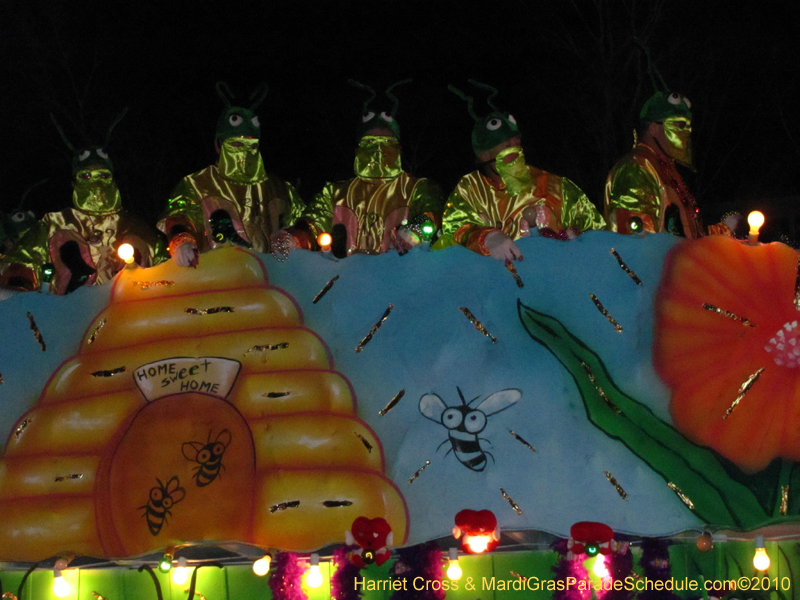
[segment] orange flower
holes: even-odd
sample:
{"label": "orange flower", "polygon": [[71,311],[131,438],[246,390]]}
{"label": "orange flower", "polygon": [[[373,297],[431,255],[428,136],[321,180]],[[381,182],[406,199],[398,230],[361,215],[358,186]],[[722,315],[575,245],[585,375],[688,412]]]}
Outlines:
{"label": "orange flower", "polygon": [[682,243],[673,249],[667,259],[657,299],[654,362],[657,372],[672,391],[670,410],[675,426],[693,442],[711,447],[747,472],[756,472],[766,467],[776,456],[800,461],[800,311],[794,306],[799,253],[782,244],[749,246],[725,237],[713,236]]}

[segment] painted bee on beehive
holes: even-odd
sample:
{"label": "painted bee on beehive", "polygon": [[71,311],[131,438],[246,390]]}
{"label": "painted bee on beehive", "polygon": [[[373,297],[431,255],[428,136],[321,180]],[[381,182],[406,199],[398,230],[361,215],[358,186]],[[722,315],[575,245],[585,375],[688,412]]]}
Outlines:
{"label": "painted bee on beehive", "polygon": [[213,482],[220,475],[220,471],[225,468],[221,461],[227,447],[231,441],[231,435],[228,429],[223,429],[218,435],[215,440],[211,442],[211,432],[209,434],[207,443],[197,442],[185,442],[182,447],[182,453],[187,460],[198,463],[194,470],[193,477],[198,487],[204,487]]}
{"label": "painted bee on beehive", "polygon": [[180,485],[179,479],[176,475],[169,479],[165,485],[157,478],[158,485],[150,489],[148,504],[139,507],[145,511],[143,515],[147,518],[148,527],[152,535],[158,535],[171,512],[172,506],[182,500],[185,495],[185,490]]}

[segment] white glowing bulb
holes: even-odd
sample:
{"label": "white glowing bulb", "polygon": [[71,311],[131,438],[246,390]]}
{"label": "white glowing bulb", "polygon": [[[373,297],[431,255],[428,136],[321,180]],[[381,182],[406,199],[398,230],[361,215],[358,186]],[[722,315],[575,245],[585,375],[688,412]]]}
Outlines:
{"label": "white glowing bulb", "polygon": [[332,237],[328,232],[323,232],[318,236],[317,241],[319,245],[324,249],[322,250],[328,251],[332,243]]}
{"label": "white glowing bulb", "polygon": [[271,557],[268,553],[261,558],[255,561],[252,566],[253,572],[258,576],[265,576],[269,571],[271,563]]}
{"label": "white glowing bulb", "polygon": [[134,259],[134,249],[132,245],[127,243],[122,243],[118,248],[117,253],[120,259],[124,261],[128,264],[132,263]]}
{"label": "white glowing bulb", "polygon": [[761,571],[765,571],[769,569],[771,562],[765,548],[765,544],[763,536],[757,536],[755,541],[756,549],[753,560],[753,564],[756,570]]}
{"label": "white glowing bulb", "polygon": [[306,577],[306,585],[311,588],[316,588],[321,586],[323,579],[319,566],[319,554],[313,553],[310,557],[310,567]]}
{"label": "white glowing bulb", "polygon": [[312,565],[310,568],[306,577],[306,584],[311,588],[316,588],[321,586],[323,579],[320,569],[319,565]]}
{"label": "white glowing bulb", "polygon": [[69,595],[70,591],[70,587],[64,578],[61,571],[55,569],[54,574],[53,592],[55,596],[59,598],[63,598]]}
{"label": "white glowing bulb", "polygon": [[604,578],[608,578],[610,575],[606,566],[605,561],[605,556],[599,553],[596,557],[593,567],[593,572],[597,577]]}
{"label": "white glowing bulb", "polygon": [[171,578],[173,583],[178,586],[185,584],[188,579],[188,570],[186,566],[187,562],[185,557],[180,557],[178,560],[178,566],[172,570]]}
{"label": "white glowing bulb", "polygon": [[480,553],[485,552],[488,547],[490,539],[490,535],[480,535],[476,536],[469,536],[466,542],[470,549],[474,553]]}
{"label": "white glowing bulb", "polygon": [[747,220],[751,230],[754,229],[756,234],[762,225],[763,226],[765,219],[764,215],[759,211],[753,211],[749,213]]}
{"label": "white glowing bulb", "polygon": [[456,581],[461,579],[463,572],[459,564],[459,560],[450,560],[449,565],[446,572],[447,576],[450,580]]}

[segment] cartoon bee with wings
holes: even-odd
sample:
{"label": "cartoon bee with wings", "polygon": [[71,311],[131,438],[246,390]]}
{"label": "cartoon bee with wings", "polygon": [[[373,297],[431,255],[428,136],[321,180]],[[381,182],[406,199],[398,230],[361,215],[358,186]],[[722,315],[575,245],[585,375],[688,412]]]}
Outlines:
{"label": "cartoon bee with wings", "polygon": [[221,479],[220,471],[225,468],[221,461],[226,449],[231,441],[231,433],[224,428],[212,442],[210,432],[206,444],[199,442],[187,442],[182,445],[182,453],[187,460],[198,463],[194,470],[193,477],[198,487],[204,487],[213,482],[219,475]]}
{"label": "cartoon bee with wings", "polygon": [[476,406],[471,406],[480,396],[467,403],[459,387],[457,389],[462,405],[447,406],[437,394],[427,394],[420,397],[419,410],[427,418],[444,426],[448,431],[448,439],[441,443],[439,448],[449,441],[451,446],[445,456],[452,451],[461,464],[474,471],[483,471],[487,463],[487,456],[494,458],[491,453],[481,447],[481,440],[488,441],[477,436],[487,427],[488,417],[509,407],[518,401],[523,393],[517,389],[507,389],[496,392],[488,396]]}
{"label": "cartoon bee with wings", "polygon": [[158,477],[156,480],[158,484],[150,489],[149,494],[148,503],[138,508],[144,510],[143,516],[146,517],[148,527],[152,535],[158,535],[167,519],[171,514],[171,508],[185,497],[185,490],[180,486],[180,482],[178,476],[172,476],[165,485]]}

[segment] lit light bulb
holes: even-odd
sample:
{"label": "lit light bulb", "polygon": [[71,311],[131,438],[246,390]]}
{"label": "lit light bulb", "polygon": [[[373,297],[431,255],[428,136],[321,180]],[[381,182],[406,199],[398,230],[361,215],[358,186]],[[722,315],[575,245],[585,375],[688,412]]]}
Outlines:
{"label": "lit light bulb", "polygon": [[170,553],[165,553],[159,563],[158,568],[162,573],[167,573],[171,570],[172,566],[172,561],[173,557]]}
{"label": "lit light bulb", "polygon": [[134,249],[132,245],[127,243],[122,243],[118,248],[117,253],[120,259],[122,259],[127,264],[132,264],[134,260]]}
{"label": "lit light bulb", "polygon": [[54,575],[53,592],[56,597],[60,598],[64,598],[69,595],[70,591],[70,586],[64,578],[61,570],[54,570]]}
{"label": "lit light bulb", "polygon": [[269,571],[271,563],[271,557],[269,554],[265,554],[263,557],[255,561],[252,566],[253,572],[258,576],[265,576]]}
{"label": "lit light bulb", "polygon": [[763,536],[757,536],[755,541],[756,549],[753,560],[753,564],[756,570],[761,571],[765,571],[769,569],[771,562],[765,548],[765,544]]}
{"label": "lit light bulb", "polygon": [[188,576],[187,561],[185,557],[180,557],[178,560],[178,566],[172,572],[171,579],[174,584],[180,586],[186,583]]}
{"label": "lit light bulb", "polygon": [[765,221],[764,214],[758,211],[753,211],[748,214],[747,220],[750,227],[749,234],[749,243],[758,243],[759,232]]}
{"label": "lit light bulb", "polygon": [[323,579],[319,565],[319,555],[315,553],[310,556],[310,567],[306,577],[306,585],[311,588],[316,588],[321,586]]}
{"label": "lit light bulb", "polygon": [[466,542],[472,552],[477,554],[485,552],[488,546],[491,539],[489,535],[480,535],[478,536],[469,536]]}
{"label": "lit light bulb", "polygon": [[317,238],[317,242],[323,251],[329,251],[331,247],[332,241],[332,235],[326,232],[322,232]]}
{"label": "lit light bulb", "polygon": [[605,561],[605,556],[601,554],[598,554],[593,565],[593,572],[597,577],[604,578],[608,578],[610,575],[606,566]]}
{"label": "lit light bulb", "polygon": [[449,561],[446,573],[447,577],[451,580],[456,581],[461,579],[463,572],[459,564],[458,557],[458,552],[457,548],[449,548]]}

